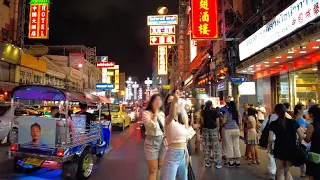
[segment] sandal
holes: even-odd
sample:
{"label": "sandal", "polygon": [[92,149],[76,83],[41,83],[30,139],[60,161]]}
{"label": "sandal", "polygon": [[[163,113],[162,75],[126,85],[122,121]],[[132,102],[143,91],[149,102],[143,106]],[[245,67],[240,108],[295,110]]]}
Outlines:
{"label": "sandal", "polygon": [[248,165],[257,165],[257,162],[248,162]]}

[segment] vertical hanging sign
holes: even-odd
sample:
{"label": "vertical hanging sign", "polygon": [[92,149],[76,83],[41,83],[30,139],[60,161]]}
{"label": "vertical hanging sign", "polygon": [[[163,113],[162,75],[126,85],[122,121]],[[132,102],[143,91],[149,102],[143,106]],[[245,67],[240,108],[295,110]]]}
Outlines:
{"label": "vertical hanging sign", "polygon": [[49,25],[49,8],[50,0],[31,0],[30,3],[30,11],[29,30],[28,37],[31,39],[48,39],[49,37],[48,33],[49,29],[48,27]]}
{"label": "vertical hanging sign", "polygon": [[191,17],[192,39],[213,39],[218,38],[219,34],[218,29],[218,9],[217,0],[191,0]]}
{"label": "vertical hanging sign", "polygon": [[158,46],[158,75],[167,75],[168,73],[167,62],[168,64],[167,50],[167,46]]}

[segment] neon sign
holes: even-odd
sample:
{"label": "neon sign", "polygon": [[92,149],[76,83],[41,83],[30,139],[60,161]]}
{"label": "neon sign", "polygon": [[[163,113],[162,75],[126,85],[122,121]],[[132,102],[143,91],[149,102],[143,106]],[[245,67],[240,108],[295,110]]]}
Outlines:
{"label": "neon sign", "polygon": [[218,30],[218,15],[217,0],[191,0],[191,16],[192,39],[211,39],[218,38],[219,35]]}
{"label": "neon sign", "polygon": [[175,29],[176,31],[175,25],[170,25],[172,26],[150,26],[150,35],[174,35],[175,33]]}
{"label": "neon sign", "polygon": [[168,69],[167,65],[168,61],[167,50],[167,46],[158,46],[158,75],[167,75],[168,73]]}
{"label": "neon sign", "polygon": [[162,36],[150,36],[150,45],[172,45],[176,44],[176,39],[175,35],[164,35]]}
{"label": "neon sign", "polygon": [[30,11],[29,28],[28,37],[31,39],[48,39],[49,37],[49,7],[50,1],[48,0],[31,0],[30,3]]}
{"label": "neon sign", "polygon": [[115,66],[115,62],[97,62],[97,67],[100,68],[111,68]]}
{"label": "neon sign", "polygon": [[101,84],[96,84],[96,90],[104,91],[111,90],[115,88],[114,84],[100,83]]}
{"label": "neon sign", "polygon": [[148,16],[147,19],[147,24],[148,26],[155,25],[174,25],[178,24],[178,15],[154,15],[152,16]]}

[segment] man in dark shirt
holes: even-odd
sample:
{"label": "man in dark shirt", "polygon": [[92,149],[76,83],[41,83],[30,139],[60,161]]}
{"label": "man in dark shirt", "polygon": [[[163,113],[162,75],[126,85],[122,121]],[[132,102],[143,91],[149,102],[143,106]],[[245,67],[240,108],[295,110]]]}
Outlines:
{"label": "man in dark shirt", "polygon": [[75,114],[82,115],[86,115],[86,121],[87,127],[90,127],[91,121],[95,121],[96,120],[96,116],[95,115],[88,112],[87,111],[87,103],[85,102],[79,102],[79,107],[81,110]]}

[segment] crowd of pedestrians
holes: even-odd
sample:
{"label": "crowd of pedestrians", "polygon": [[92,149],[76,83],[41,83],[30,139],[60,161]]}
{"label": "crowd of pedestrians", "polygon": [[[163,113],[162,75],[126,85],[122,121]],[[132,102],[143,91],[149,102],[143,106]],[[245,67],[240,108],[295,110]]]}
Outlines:
{"label": "crowd of pedestrians", "polygon": [[[179,91],[176,91],[174,94],[167,96],[163,104],[161,95],[153,95],[150,100],[146,109],[142,115],[142,120],[146,130],[145,147],[145,151],[149,168],[149,180],[156,180],[160,179],[160,170],[163,169],[162,180],[168,180],[177,179],[179,180],[194,179],[191,164],[191,156],[195,148],[196,151],[203,150],[204,161],[205,167],[209,167],[213,164],[215,168],[219,169],[223,167],[223,161],[225,167],[231,168],[240,168],[240,158],[247,160],[249,165],[259,165],[260,161],[258,147],[265,148],[268,156],[268,167],[269,177],[266,179],[289,180],[293,179],[289,171],[292,166],[300,167],[300,173],[301,177],[309,177],[310,180],[320,180],[320,109],[318,105],[314,104],[307,107],[300,103],[296,105],[292,111],[289,103],[277,104],[274,108],[272,114],[267,114],[266,108],[259,102],[256,108],[253,104],[243,103],[243,113],[240,114],[236,104],[231,97],[226,97],[224,107],[214,107],[211,101],[206,102],[195,112],[190,106],[187,112],[179,99]],[[244,141],[246,147],[244,156],[241,156],[240,150],[240,134],[243,129]],[[164,105],[165,109],[161,109]]]}

